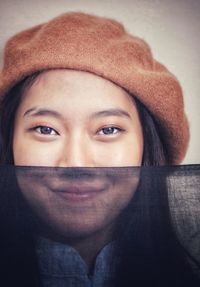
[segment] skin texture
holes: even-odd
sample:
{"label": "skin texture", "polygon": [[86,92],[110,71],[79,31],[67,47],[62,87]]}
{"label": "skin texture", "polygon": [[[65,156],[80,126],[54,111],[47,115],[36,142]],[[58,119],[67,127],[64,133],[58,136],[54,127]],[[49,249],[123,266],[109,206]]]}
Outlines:
{"label": "skin texture", "polygon": [[[91,167],[102,166],[129,166],[141,164],[143,147],[142,138],[142,131],[136,108],[132,100],[124,90],[109,81],[86,72],[82,72],[65,70],[56,70],[43,73],[33,85],[26,93],[21,103],[16,116],[13,146],[14,156],[14,161],[16,165],[62,166],[66,167],[87,166]],[[130,118],[123,115],[114,116],[101,112],[111,110],[118,109],[123,110],[129,114]],[[38,126],[47,126],[53,129],[49,135],[41,135],[41,129],[33,130],[29,130]],[[104,135],[103,127],[116,127],[122,129],[122,131],[113,130],[113,134]],[[37,116],[37,110],[54,110],[59,114],[60,118],[50,114],[40,112]],[[34,108],[34,111],[27,113],[27,111]]]}
{"label": "skin texture", "polygon": [[[140,166],[142,161],[143,143],[142,128],[134,101],[122,88],[107,80],[90,73],[63,69],[43,72],[25,92],[16,114],[13,139],[14,164],[19,165],[63,167],[95,167]],[[106,176],[86,180],[62,182],[59,178],[38,182],[32,176],[32,181],[25,178],[19,178],[19,184],[25,197],[44,224],[43,232],[46,236],[72,244],[80,253],[89,265],[103,245],[110,240],[113,229],[117,217],[130,201],[137,186],[138,178],[126,179],[126,190],[122,182]],[[72,194],[68,193],[63,197],[52,191],[61,188],[61,184],[67,190],[73,190]],[[92,194],[84,191],[82,188],[98,190]],[[74,190],[80,191],[78,195]]]}

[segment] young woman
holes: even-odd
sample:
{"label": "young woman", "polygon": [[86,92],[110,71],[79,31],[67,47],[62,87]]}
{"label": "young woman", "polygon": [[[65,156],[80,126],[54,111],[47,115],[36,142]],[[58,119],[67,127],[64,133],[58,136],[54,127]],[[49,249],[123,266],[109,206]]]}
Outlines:
{"label": "young woman", "polygon": [[[184,112],[181,88],[175,77],[162,65],[153,59],[148,45],[142,40],[128,34],[120,24],[113,20],[80,13],[66,13],[49,22],[22,32],[10,39],[5,50],[5,61],[0,80],[1,111],[0,116],[0,155],[1,163],[11,165],[9,172],[14,174],[13,185],[8,187],[7,181],[1,194],[3,207],[1,219],[3,232],[2,247],[2,278],[6,278],[5,287],[15,283],[26,286],[147,286],[195,286],[199,283],[188,260],[198,263],[187,253],[176,238],[171,224],[165,178],[161,176],[155,180],[155,173],[149,172],[145,177],[143,166],[157,166],[180,163],[184,156],[187,148],[189,135],[187,122]],[[8,224],[3,224],[6,217]]]}

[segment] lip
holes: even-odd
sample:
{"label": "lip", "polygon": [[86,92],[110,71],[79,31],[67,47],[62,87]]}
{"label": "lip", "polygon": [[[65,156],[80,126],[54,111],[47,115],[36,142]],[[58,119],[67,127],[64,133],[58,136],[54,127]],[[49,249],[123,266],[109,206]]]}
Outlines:
{"label": "lip", "polygon": [[84,185],[70,185],[72,186],[66,185],[68,186],[61,186],[57,188],[52,190],[52,192],[53,192],[64,199],[72,202],[76,202],[90,200],[94,199],[96,197],[104,192],[106,192],[105,191],[107,187],[106,186],[96,187],[95,185],[95,187],[87,185],[83,186]]}

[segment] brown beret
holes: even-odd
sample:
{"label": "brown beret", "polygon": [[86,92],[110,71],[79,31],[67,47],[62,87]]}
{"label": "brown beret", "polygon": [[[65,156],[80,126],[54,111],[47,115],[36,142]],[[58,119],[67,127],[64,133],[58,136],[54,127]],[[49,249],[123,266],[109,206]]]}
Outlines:
{"label": "brown beret", "polygon": [[149,47],[142,39],[133,36],[127,33],[122,25],[114,20],[81,13],[66,13],[46,23],[37,26],[17,34],[8,41],[5,50],[4,65],[0,75],[0,96],[5,96],[13,86],[27,76],[32,74],[37,71],[49,69],[63,68],[87,71],[103,77],[113,82],[122,87],[139,99],[148,109],[154,116],[162,132],[169,156],[169,163],[176,164],[181,162],[185,155],[188,144],[189,136],[188,122],[184,113],[184,108],[182,91],[179,83],[173,74],[168,71],[165,67],[154,59],[152,55]]}

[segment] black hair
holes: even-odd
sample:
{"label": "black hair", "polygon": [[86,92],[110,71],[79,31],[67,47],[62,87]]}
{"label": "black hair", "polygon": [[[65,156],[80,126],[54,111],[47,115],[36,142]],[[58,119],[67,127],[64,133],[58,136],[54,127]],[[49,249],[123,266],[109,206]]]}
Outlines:
{"label": "black hair", "polygon": [[[118,256],[120,263],[118,267],[116,281],[114,286],[119,287],[137,286],[160,287],[199,286],[199,279],[196,278],[189,264],[189,260],[200,269],[200,265],[185,249],[178,238],[173,224],[173,220],[170,214],[168,191],[166,180],[171,171],[168,165],[168,155],[158,125],[153,117],[143,104],[136,100],[138,111],[143,127],[144,146],[143,165],[140,176],[141,179],[135,195],[127,208],[121,216],[120,221],[120,228],[118,242]],[[156,166],[165,165],[165,171],[163,174]]]}
{"label": "black hair", "polygon": [[31,86],[40,74],[42,72],[37,72],[27,77],[17,84],[8,92],[6,96],[4,96],[0,103],[0,164],[14,164],[12,148],[13,138],[14,126],[16,113],[23,96],[24,92]]}
{"label": "black hair", "polygon": [[[157,178],[157,182],[154,181],[155,177],[152,173],[152,177],[141,176],[142,179],[134,196],[128,207],[120,217],[119,221],[120,235],[117,242],[119,247],[116,254],[120,259],[115,285],[120,287],[141,286],[169,287],[197,286],[193,278],[193,274],[186,261],[185,252],[175,236],[172,226],[169,209],[165,178]],[[36,256],[34,249],[34,229],[30,228],[32,217],[31,211],[20,193],[16,193],[17,185],[13,184],[11,189],[14,190],[9,194],[15,194],[15,200],[10,199],[8,194],[1,192],[0,197],[2,208],[0,216],[0,227],[4,235],[0,240],[1,256],[1,263],[3,267],[3,275],[7,281],[3,286],[12,286],[17,283],[21,286],[26,286],[37,287],[41,286]],[[13,160],[12,147],[14,124],[16,112],[24,92],[37,78],[40,72],[25,79],[14,87],[1,102],[0,111],[0,160],[1,164],[13,164]],[[142,166],[158,166],[168,164],[168,158],[167,149],[163,140],[162,135],[156,120],[146,108],[139,100],[135,99],[143,129],[144,147]],[[28,218],[29,223],[25,224],[24,217]],[[10,183],[6,181],[4,191]],[[143,261],[144,257],[140,254],[146,255],[147,260]],[[8,237],[12,244],[8,244],[7,239]],[[8,245],[10,248],[3,248]],[[141,236],[145,231],[145,236]],[[150,250],[153,254],[148,254]],[[149,194],[151,194],[151,203]],[[10,230],[7,226],[11,226]],[[9,261],[9,257],[13,259]]]}

